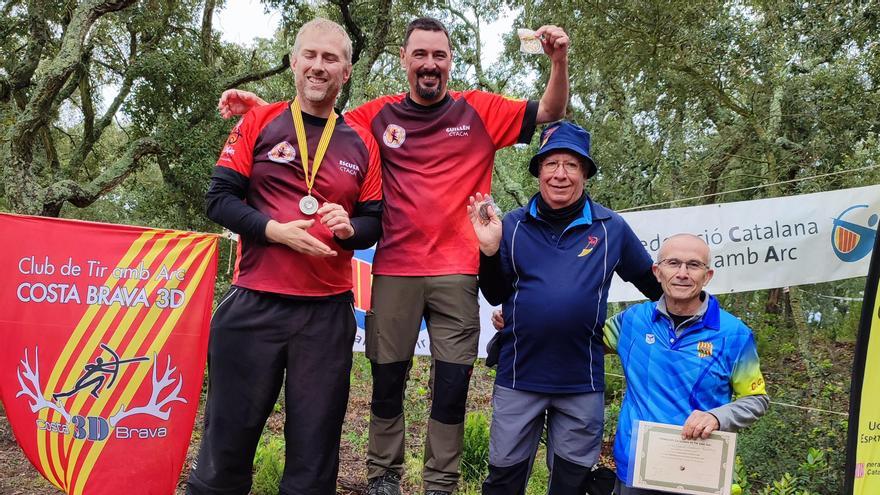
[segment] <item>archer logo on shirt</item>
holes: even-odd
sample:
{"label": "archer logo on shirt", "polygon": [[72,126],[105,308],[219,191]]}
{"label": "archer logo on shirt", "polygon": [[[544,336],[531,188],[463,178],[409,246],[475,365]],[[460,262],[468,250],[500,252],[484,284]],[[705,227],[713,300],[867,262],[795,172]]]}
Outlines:
{"label": "archer logo on shirt", "polygon": [[646,334],[645,337],[645,342],[650,345],[655,343],[655,335],[653,334]]}
{"label": "archer logo on shirt", "polygon": [[385,145],[391,148],[399,148],[404,142],[406,138],[406,133],[405,129],[398,125],[394,124],[389,124],[383,134],[383,141]]}
{"label": "archer logo on shirt", "polygon": [[243,120],[239,120],[239,121],[230,132],[230,133],[225,144],[228,146],[231,146],[238,142],[242,135],[240,128]]}
{"label": "archer logo on shirt", "polygon": [[296,152],[293,146],[286,141],[282,141],[274,146],[268,153],[267,155],[270,160],[277,163],[291,163],[295,158]]}
{"label": "archer logo on shirt", "polygon": [[578,256],[579,257],[583,257],[591,253],[598,243],[599,239],[597,236],[591,235],[588,238],[588,242],[587,244]]}

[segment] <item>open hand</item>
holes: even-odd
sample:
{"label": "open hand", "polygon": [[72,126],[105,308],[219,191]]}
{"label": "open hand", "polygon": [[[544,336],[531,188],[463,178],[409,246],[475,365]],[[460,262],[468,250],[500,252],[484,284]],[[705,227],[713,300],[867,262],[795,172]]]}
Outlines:
{"label": "open hand", "polygon": [[266,238],[272,242],[286,245],[295,251],[308,255],[322,257],[335,256],[338,254],[328,246],[310,234],[308,233],[308,229],[314,224],[315,220],[296,220],[285,223],[280,223],[274,220],[270,220],[266,227]]}
{"label": "open hand", "polygon": [[467,211],[480,245],[480,249],[483,254],[487,256],[492,256],[497,252],[500,245],[502,230],[502,224],[492,204],[487,204],[485,210],[489,220],[484,220],[479,213],[480,207],[485,203],[491,203],[491,197],[478,192],[474,196],[470,196]]}

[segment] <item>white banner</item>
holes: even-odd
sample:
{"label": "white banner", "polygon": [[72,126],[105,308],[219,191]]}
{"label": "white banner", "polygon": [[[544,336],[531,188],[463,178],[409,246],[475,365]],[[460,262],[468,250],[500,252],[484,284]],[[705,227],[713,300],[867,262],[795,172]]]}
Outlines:
{"label": "white banner", "polygon": [[[655,260],[663,240],[673,234],[687,232],[703,237],[711,248],[711,261],[715,274],[708,289],[713,293],[719,294],[825,282],[867,275],[880,209],[880,185],[785,197],[702,206],[621,213]],[[369,307],[369,278],[364,276],[372,262],[372,250],[358,251],[352,267],[355,273],[355,305],[358,329],[354,350],[363,352],[363,317],[365,309]],[[632,285],[624,282],[615,275],[609,295],[609,302],[640,300],[644,298]],[[492,307],[480,296],[481,327],[479,356],[485,357],[485,345],[494,333],[490,320]],[[423,321],[416,347],[416,355],[430,355],[428,335]]]}
{"label": "white banner", "polygon": [[[714,294],[729,293],[824,282],[862,276],[867,274],[880,208],[880,185],[785,197],[682,208],[621,213],[655,260],[662,240],[675,233],[688,232],[702,237],[710,246],[715,275],[708,288]],[[644,298],[632,285],[615,278],[609,296],[609,301],[626,301]]]}

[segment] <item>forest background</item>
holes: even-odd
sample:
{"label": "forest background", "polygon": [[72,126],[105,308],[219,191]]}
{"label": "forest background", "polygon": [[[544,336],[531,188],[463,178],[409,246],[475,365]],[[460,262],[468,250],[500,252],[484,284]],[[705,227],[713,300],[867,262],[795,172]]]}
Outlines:
{"label": "forest background", "polygon": [[[875,1],[848,1],[560,0],[554,1],[264,0],[264,6],[281,17],[278,29],[247,47],[223,41],[215,22],[223,0],[0,0],[0,211],[199,231],[219,231],[204,215],[202,200],[213,164],[232,124],[217,116],[216,101],[223,89],[249,88],[271,101],[294,94],[288,51],[299,25],[319,14],[344,25],[354,42],[354,73],[337,102],[341,110],[380,95],[407,89],[397,55],[406,23],[416,15],[434,15],[450,25],[455,61],[452,89],[477,88],[519,97],[539,98],[549,70],[548,59],[519,54],[514,27],[562,26],[570,36],[571,97],[566,116],[591,130],[599,173],[587,184],[592,197],[617,211],[659,204],[656,208],[738,201],[854,187],[880,183],[880,92],[880,5]],[[754,329],[773,405],[769,414],[739,438],[737,479],[745,493],[841,493],[852,356],[864,278],[838,282],[725,295],[721,302]],[[345,429],[340,491],[362,490],[370,370],[360,355],[352,372],[353,396]],[[502,149],[496,161],[492,194],[505,212],[525,203],[537,186],[525,168],[537,140],[530,147]],[[469,423],[468,477],[464,492],[478,489],[492,372],[479,364],[472,388]],[[0,427],[0,493],[55,493],[26,465],[3,416]],[[407,488],[417,487],[428,360],[418,359],[406,400],[410,421]],[[257,493],[272,493],[272,471],[283,461],[278,407],[259,452]],[[504,16],[511,19],[497,63],[484,65],[486,26]],[[620,379],[611,375],[606,396],[609,440],[624,386]],[[222,242],[218,297],[228,286],[229,241]],[[539,465],[530,492],[541,493],[542,469]],[[609,358],[609,373],[620,374],[616,358]]]}

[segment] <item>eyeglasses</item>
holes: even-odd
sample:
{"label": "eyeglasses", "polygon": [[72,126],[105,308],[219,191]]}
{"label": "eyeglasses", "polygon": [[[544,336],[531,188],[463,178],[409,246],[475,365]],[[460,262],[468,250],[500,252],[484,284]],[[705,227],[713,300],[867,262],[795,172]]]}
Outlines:
{"label": "eyeglasses", "polygon": [[549,161],[541,164],[541,171],[548,172],[552,173],[558,170],[559,166],[563,167],[566,173],[575,173],[580,171],[581,167],[580,163],[571,161]]}
{"label": "eyeglasses", "polygon": [[685,267],[687,272],[695,272],[708,269],[709,265],[697,260],[691,260],[685,261],[673,258],[667,258],[669,259],[658,260],[657,265],[668,268],[674,271],[678,271],[683,266]]}

